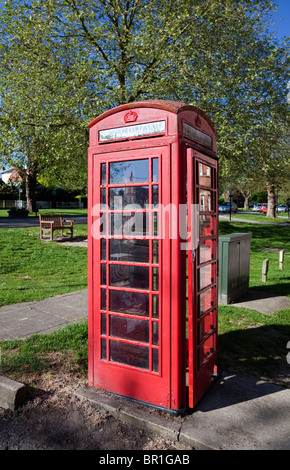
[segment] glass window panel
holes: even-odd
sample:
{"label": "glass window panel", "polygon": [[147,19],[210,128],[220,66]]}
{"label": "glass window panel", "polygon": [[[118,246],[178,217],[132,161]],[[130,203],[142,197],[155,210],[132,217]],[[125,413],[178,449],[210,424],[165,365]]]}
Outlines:
{"label": "glass window panel", "polygon": [[143,160],[137,160],[117,162],[110,163],[110,184],[121,184],[147,182],[149,181],[149,169],[148,158]]}
{"label": "glass window panel", "polygon": [[152,188],[152,200],[153,206],[157,206],[158,204],[158,187],[157,185],[153,185]]}
{"label": "glass window panel", "polygon": [[199,342],[215,328],[215,317],[214,312],[211,312],[199,319],[199,325],[198,329],[199,333]]}
{"label": "glass window panel", "polygon": [[101,289],[101,310],[106,310],[106,289]]}
{"label": "glass window panel", "polygon": [[149,290],[149,267],[139,266],[115,265],[110,265],[110,286],[116,286],[121,287],[125,286],[130,288],[143,289]]}
{"label": "glass window panel", "polygon": [[214,217],[210,215],[201,215],[200,218],[200,237],[210,236],[215,235],[215,217]]}
{"label": "glass window panel", "polygon": [[152,344],[157,345],[159,344],[159,323],[155,322],[152,322]]}
{"label": "glass window panel", "polygon": [[210,239],[206,239],[208,240],[200,240],[199,249],[200,247],[200,263],[204,263],[213,259],[214,257],[214,252],[215,244],[214,240]]}
{"label": "glass window panel", "polygon": [[105,164],[101,164],[101,184],[104,185],[106,184],[106,164],[104,163]]}
{"label": "glass window panel", "polygon": [[125,313],[143,316],[149,316],[149,294],[137,292],[130,292],[112,289],[110,292],[110,310],[116,312]]}
{"label": "glass window panel", "polygon": [[110,360],[116,362],[144,369],[149,369],[149,348],[137,345],[130,344],[111,340],[110,343]]}
{"label": "glass window panel", "polygon": [[107,189],[103,188],[101,190],[101,208],[102,210],[106,210],[106,190]]}
{"label": "glass window panel", "polygon": [[208,212],[212,211],[212,195],[211,191],[200,189],[199,192],[199,197],[200,211],[203,212]]}
{"label": "glass window panel", "polygon": [[215,294],[216,288],[214,287],[207,290],[199,295],[199,315],[203,314],[214,306],[215,302]]}
{"label": "glass window panel", "polygon": [[115,261],[123,261],[140,262],[149,263],[149,240],[137,240],[111,239],[110,242],[110,260]]}
{"label": "glass window panel", "polygon": [[106,264],[102,264],[101,267],[101,283],[102,285],[106,285],[107,284],[106,279]]}
{"label": "glass window panel", "polygon": [[101,334],[102,334],[106,335],[107,328],[106,327],[106,314],[101,314]]}
{"label": "glass window panel", "polygon": [[199,350],[199,367],[203,366],[202,365],[209,357],[214,351],[214,338],[212,334],[205,342],[200,345]]}
{"label": "glass window panel", "polygon": [[149,236],[149,213],[138,212],[136,213],[125,214],[123,213],[111,214],[110,233],[114,236],[123,236],[127,237],[132,236]]}
{"label": "glass window panel", "polygon": [[101,359],[107,359],[107,343],[106,339],[102,338],[101,339]]}
{"label": "glass window panel", "polygon": [[154,349],[156,348],[152,349],[152,370],[155,372],[159,372],[159,353],[158,349]]}
{"label": "glass window panel", "polygon": [[141,342],[148,343],[149,341],[149,322],[145,320],[128,318],[126,317],[121,317],[114,315],[110,315],[110,336],[113,336],[125,339]]}
{"label": "glass window panel", "polygon": [[126,187],[110,188],[109,192],[110,210],[133,209],[145,209],[149,202],[149,186],[128,186]]}
{"label": "glass window panel", "polygon": [[153,240],[153,262],[154,264],[158,264],[159,262],[159,241],[157,240]]}
{"label": "glass window panel", "polygon": [[152,298],[153,306],[152,310],[152,315],[154,318],[158,318],[159,316],[159,296],[157,295],[153,295]]}
{"label": "glass window panel", "polygon": [[101,239],[101,258],[102,260],[106,260],[106,239]]}
{"label": "glass window panel", "polygon": [[152,221],[153,225],[152,230],[153,236],[158,236],[159,227],[158,226],[158,214],[157,212],[153,212],[152,216],[153,218],[153,223]]}
{"label": "glass window panel", "polygon": [[199,268],[199,289],[202,289],[209,285],[213,283],[214,275],[213,276],[214,270],[214,266],[213,264],[209,264],[209,265]]}
{"label": "glass window panel", "polygon": [[203,186],[211,187],[211,168],[205,164],[201,163],[199,163],[199,184]]}
{"label": "glass window panel", "polygon": [[153,291],[159,291],[159,268],[153,268],[153,287],[152,285]]}
{"label": "glass window panel", "polygon": [[158,158],[154,158],[153,160],[152,158],[152,181],[156,182],[156,180],[157,182],[159,178],[158,171]]}

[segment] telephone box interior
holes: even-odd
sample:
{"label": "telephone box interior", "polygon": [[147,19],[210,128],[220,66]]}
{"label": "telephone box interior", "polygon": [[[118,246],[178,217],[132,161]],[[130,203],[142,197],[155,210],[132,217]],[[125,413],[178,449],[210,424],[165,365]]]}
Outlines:
{"label": "telephone box interior", "polygon": [[217,310],[218,160],[216,152],[216,134],[213,124],[204,112],[193,106],[171,101],[143,101],[118,106],[95,118],[90,124],[90,144],[88,154],[88,315],[89,337],[89,385],[132,399],[175,412],[194,407],[210,386],[215,375],[217,358]]}

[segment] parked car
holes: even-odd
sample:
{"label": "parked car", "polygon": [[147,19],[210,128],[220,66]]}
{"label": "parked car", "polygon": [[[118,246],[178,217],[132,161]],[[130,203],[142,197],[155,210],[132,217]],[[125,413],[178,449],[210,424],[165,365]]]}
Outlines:
{"label": "parked car", "polygon": [[268,208],[268,203],[263,203],[260,207],[259,211],[264,213],[267,212]]}
{"label": "parked car", "polygon": [[277,212],[280,213],[284,213],[288,212],[288,206],[285,204],[280,204],[277,208]]}
{"label": "parked car", "polygon": [[260,210],[260,208],[262,204],[261,203],[257,203],[255,204],[254,204],[253,208],[253,212],[259,212]]}
{"label": "parked car", "polygon": [[228,202],[224,202],[226,203],[221,203],[218,208],[219,212],[228,213],[230,212],[230,207],[232,213],[236,213],[237,211],[237,206],[233,201],[230,206],[230,203]]}

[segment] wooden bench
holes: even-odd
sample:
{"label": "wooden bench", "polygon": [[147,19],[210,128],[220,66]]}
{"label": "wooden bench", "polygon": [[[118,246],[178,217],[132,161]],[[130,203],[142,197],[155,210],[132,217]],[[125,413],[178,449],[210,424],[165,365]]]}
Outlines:
{"label": "wooden bench", "polygon": [[[74,220],[69,220],[63,219],[62,214],[50,215],[43,215],[39,214],[40,228],[40,239],[44,238],[43,237],[43,231],[50,231],[50,239],[53,240],[53,232],[57,230],[61,230],[61,235],[63,236],[64,235],[63,230],[70,230],[71,234],[71,239],[73,236],[73,228]],[[69,224],[70,225],[65,225],[65,224]]]}

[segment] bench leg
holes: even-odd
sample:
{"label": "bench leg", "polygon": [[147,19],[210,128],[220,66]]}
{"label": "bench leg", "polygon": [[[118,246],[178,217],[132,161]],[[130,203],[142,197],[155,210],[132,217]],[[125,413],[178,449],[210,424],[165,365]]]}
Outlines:
{"label": "bench leg", "polygon": [[51,228],[51,231],[50,240],[53,241],[53,231]]}

